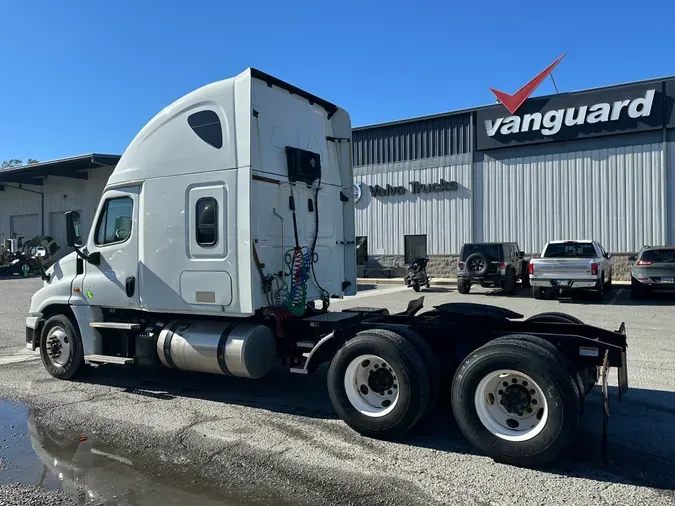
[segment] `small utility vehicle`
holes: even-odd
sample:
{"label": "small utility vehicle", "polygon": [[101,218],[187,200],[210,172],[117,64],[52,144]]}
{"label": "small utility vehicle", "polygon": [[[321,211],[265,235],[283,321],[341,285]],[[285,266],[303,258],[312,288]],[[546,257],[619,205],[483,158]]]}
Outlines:
{"label": "small utility vehicle", "polygon": [[485,287],[493,287],[502,288],[506,295],[514,295],[517,290],[517,282],[521,280],[522,288],[530,288],[527,266],[527,262],[524,258],[524,252],[520,251],[517,243],[467,243],[462,246],[457,267],[457,283],[459,293],[468,294],[473,283]]}

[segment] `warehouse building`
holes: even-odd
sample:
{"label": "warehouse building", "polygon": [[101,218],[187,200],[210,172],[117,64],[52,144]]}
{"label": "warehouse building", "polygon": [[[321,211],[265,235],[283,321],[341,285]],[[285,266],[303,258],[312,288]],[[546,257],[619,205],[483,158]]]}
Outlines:
{"label": "warehouse building", "polygon": [[356,222],[359,263],[372,268],[404,266],[416,255],[430,255],[433,276],[454,276],[457,256],[463,243],[481,241],[517,241],[524,252],[537,255],[548,240],[593,238],[615,257],[616,272],[625,278],[628,269],[627,256],[647,244],[675,244],[675,115],[675,77],[528,99],[512,112],[501,104],[353,129],[353,157],[355,178]]}
{"label": "warehouse building", "polygon": [[[431,256],[430,272],[436,277],[454,276],[458,252],[464,243],[480,241],[516,241],[528,255],[537,255],[549,239],[594,238],[615,256],[616,273],[627,275],[627,256],[646,244],[675,244],[675,77],[533,98],[516,107],[500,104],[353,129],[354,191],[359,265],[359,276],[377,271],[396,276],[415,255]],[[120,155],[92,154],[0,170],[0,239],[51,235],[66,253],[65,210],[79,211],[87,235],[103,189]]]}
{"label": "warehouse building", "polygon": [[66,229],[65,212],[71,210],[80,212],[84,232],[88,233],[103,189],[114,167],[121,157],[116,155],[88,154],[69,158],[4,169],[0,169],[0,240],[23,237],[25,241],[41,235],[52,236],[61,249],[55,257],[60,257],[68,251],[66,247]]}

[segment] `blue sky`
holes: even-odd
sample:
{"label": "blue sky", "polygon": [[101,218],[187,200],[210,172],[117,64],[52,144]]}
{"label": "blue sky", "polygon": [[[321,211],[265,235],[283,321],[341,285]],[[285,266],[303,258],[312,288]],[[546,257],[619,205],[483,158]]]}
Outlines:
{"label": "blue sky", "polygon": [[[2,25],[0,99],[0,159],[31,157],[46,160],[91,152],[120,153],[146,121],[174,99],[204,84],[234,75],[251,65],[347,108],[355,126],[493,103],[490,86],[512,93],[564,52],[569,53],[553,74],[561,92],[675,74],[675,39],[668,21],[675,18],[675,2],[668,0],[637,4],[628,0],[544,2],[452,1],[316,1],[130,0],[102,1],[0,0]],[[534,95],[554,92],[550,79]]]}

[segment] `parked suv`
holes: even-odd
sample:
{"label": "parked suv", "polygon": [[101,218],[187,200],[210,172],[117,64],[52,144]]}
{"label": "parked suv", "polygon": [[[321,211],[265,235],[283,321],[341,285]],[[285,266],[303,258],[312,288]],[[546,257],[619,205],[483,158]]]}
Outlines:
{"label": "parked suv", "polygon": [[458,262],[457,281],[459,293],[468,294],[473,283],[485,287],[501,287],[507,295],[516,293],[518,279],[522,280],[522,285],[526,288],[530,288],[529,277],[527,267],[528,262],[524,258],[524,252],[520,251],[517,243],[468,243],[463,245]]}
{"label": "parked suv", "polygon": [[648,246],[642,248],[637,256],[628,257],[631,262],[636,262],[633,266],[631,272],[631,299],[640,299],[644,298],[654,291],[675,291],[675,246]]}

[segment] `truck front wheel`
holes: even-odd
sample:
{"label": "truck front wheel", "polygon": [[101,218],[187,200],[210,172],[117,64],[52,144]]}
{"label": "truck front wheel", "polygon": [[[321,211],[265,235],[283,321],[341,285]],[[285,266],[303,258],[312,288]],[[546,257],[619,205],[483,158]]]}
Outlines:
{"label": "truck front wheel", "polygon": [[471,353],[460,366],[456,372],[452,390],[452,405],[454,414],[460,429],[469,442],[496,461],[519,466],[536,467],[548,463],[558,457],[571,443],[578,425],[579,413],[574,385],[563,364],[556,360],[551,360],[534,348],[503,342],[482,347]]}
{"label": "truck front wheel", "polygon": [[388,330],[378,329],[362,331],[349,341],[337,352],[330,365],[327,379],[329,396],[338,415],[353,429],[363,435],[376,438],[388,439],[400,436],[414,426],[426,412],[430,402],[430,374],[421,355],[415,346],[396,333]]}
{"label": "truck front wheel", "polygon": [[43,365],[50,375],[58,379],[70,379],[76,376],[81,370],[84,364],[83,348],[79,331],[66,315],[55,315],[48,319],[44,325],[41,333],[39,347]]}

